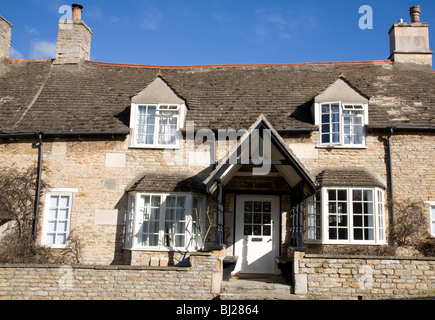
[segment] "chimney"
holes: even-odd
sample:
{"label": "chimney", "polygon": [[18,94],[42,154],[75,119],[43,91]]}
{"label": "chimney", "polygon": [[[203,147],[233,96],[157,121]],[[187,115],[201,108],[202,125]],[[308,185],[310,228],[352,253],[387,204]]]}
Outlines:
{"label": "chimney", "polygon": [[79,4],[73,4],[72,7],[72,20],[75,21],[81,21],[81,17],[83,9],[83,6]]}
{"label": "chimney", "polygon": [[396,63],[403,63],[425,65],[432,66],[432,57],[433,53],[430,49],[429,42],[429,24],[420,22],[420,18],[421,10],[420,6],[414,6],[410,8],[411,23],[401,21],[397,23],[394,23],[389,32],[390,42],[390,59]]}
{"label": "chimney", "polygon": [[7,20],[0,16],[0,60],[2,60],[5,58],[9,58],[10,53],[11,37],[12,30],[12,26]]}
{"label": "chimney", "polygon": [[79,4],[72,4],[72,20],[59,21],[58,37],[57,41],[56,54],[54,64],[76,64],[90,59],[91,42],[92,32],[91,30],[81,19],[83,7]]}

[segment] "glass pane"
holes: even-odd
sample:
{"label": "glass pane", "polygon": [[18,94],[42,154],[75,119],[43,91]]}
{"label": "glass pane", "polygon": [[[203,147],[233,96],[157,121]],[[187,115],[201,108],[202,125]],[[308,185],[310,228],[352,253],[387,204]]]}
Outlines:
{"label": "glass pane", "polygon": [[331,200],[336,200],[336,190],[328,190],[328,199]]}
{"label": "glass pane", "polygon": [[171,196],[170,196],[166,198],[166,206],[169,207],[175,207],[175,197]]}
{"label": "glass pane", "polygon": [[356,201],[362,201],[362,191],[360,190],[353,190],[353,200]]}
{"label": "glass pane", "polygon": [[271,236],[271,227],[269,226],[263,226],[263,236]]}
{"label": "glass pane", "polygon": [[340,240],[347,240],[348,238],[348,233],[347,229],[339,229],[338,231],[338,235]]}
{"label": "glass pane", "polygon": [[263,205],[263,212],[271,212],[271,203],[269,202],[264,202]]}
{"label": "glass pane", "polygon": [[61,220],[67,220],[68,218],[68,209],[61,209],[59,210],[58,219]]}
{"label": "glass pane", "polygon": [[250,225],[245,225],[244,228],[244,234],[245,236],[252,235],[252,226]]}
{"label": "glass pane", "polygon": [[329,114],[325,114],[323,115],[322,116],[322,124],[325,124],[330,122],[330,116]]}
{"label": "glass pane", "polygon": [[152,201],[151,205],[154,207],[160,207],[160,196],[152,196]]}
{"label": "glass pane", "polygon": [[339,113],[339,104],[332,104],[331,107],[331,112],[334,113]]}
{"label": "glass pane", "polygon": [[59,197],[55,196],[51,196],[50,199],[50,206],[51,208],[55,208],[58,207],[59,201]]}
{"label": "glass pane", "polygon": [[61,245],[67,244],[66,243],[66,234],[58,234],[56,238],[56,244]]}
{"label": "glass pane", "polygon": [[363,237],[363,229],[354,229],[354,240],[364,240]]}
{"label": "glass pane", "polygon": [[55,221],[53,222],[48,222],[48,232],[56,232],[56,225],[57,225]]}
{"label": "glass pane", "polygon": [[338,190],[338,200],[345,201],[347,201],[347,191],[345,190]]}
{"label": "glass pane", "polygon": [[322,132],[325,133],[329,133],[330,131],[330,125],[328,124],[323,124],[322,127]]}
{"label": "glass pane", "polygon": [[148,246],[158,246],[158,235],[150,235],[148,238]]}
{"label": "glass pane", "polygon": [[329,239],[334,240],[338,239],[337,238],[337,229],[335,228],[330,228],[329,231]]}
{"label": "glass pane", "polygon": [[261,214],[257,213],[258,214],[254,214],[254,223],[257,224],[261,223]]}
{"label": "glass pane", "polygon": [[[338,134],[333,134],[333,143],[339,143],[340,141],[340,135]],[[335,131],[333,132],[337,132],[339,131]]]}
{"label": "glass pane", "polygon": [[69,202],[70,198],[67,196],[62,196],[60,200],[60,207],[64,208],[68,208],[69,206]]}
{"label": "glass pane", "polygon": [[358,227],[362,227],[363,226],[362,222],[363,222],[362,216],[354,216],[354,226]]}
{"label": "glass pane", "polygon": [[260,202],[254,202],[254,212],[261,212],[262,210],[262,203]]}
{"label": "glass pane", "polygon": [[51,245],[55,244],[55,234],[47,234],[46,239],[46,243],[47,245]]}
{"label": "glass pane", "polygon": [[57,228],[59,229],[56,231],[61,232],[66,232],[67,230],[67,222],[65,221],[61,221],[63,222],[59,222]]}
{"label": "glass pane", "polygon": [[434,221],[435,219],[435,206],[431,206],[431,216]]}
{"label": "glass pane", "polygon": [[244,223],[252,223],[252,213],[245,213],[244,218]]}
{"label": "glass pane", "polygon": [[259,235],[259,237],[262,233],[261,230],[261,225],[254,225],[254,235]]}
{"label": "glass pane", "polygon": [[183,235],[178,235],[176,236],[175,237],[175,247],[184,247],[184,240],[185,236]]}
{"label": "glass pane", "polygon": [[372,192],[371,190],[364,190],[364,201],[373,201],[373,197]]}
{"label": "glass pane", "polygon": [[354,202],[353,205],[353,213],[356,214],[362,214],[362,203],[360,203]]}
{"label": "glass pane", "polygon": [[57,218],[57,209],[50,209],[49,212],[49,220],[56,220]]}
{"label": "glass pane", "polygon": [[167,207],[166,212],[165,219],[168,220],[175,220],[175,209],[168,209]]}
{"label": "glass pane", "polygon": [[263,217],[263,224],[270,224],[271,222],[271,215],[269,214],[264,214]]}
{"label": "glass pane", "polygon": [[322,136],[322,143],[330,143],[330,135],[328,134],[325,135],[324,133]]}
{"label": "glass pane", "polygon": [[370,229],[365,229],[364,232],[365,240],[374,240],[374,231],[371,227]]}
{"label": "glass pane", "polygon": [[245,212],[252,212],[252,208],[253,208],[252,202],[245,202],[244,209]]}
{"label": "glass pane", "polygon": [[328,104],[323,104],[322,107],[322,113],[329,113],[330,111],[330,105]]}

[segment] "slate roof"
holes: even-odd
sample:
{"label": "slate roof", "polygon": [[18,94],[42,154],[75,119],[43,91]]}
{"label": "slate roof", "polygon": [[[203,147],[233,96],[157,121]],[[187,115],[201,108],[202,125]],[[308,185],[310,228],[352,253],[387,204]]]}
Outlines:
{"label": "slate roof", "polygon": [[386,183],[380,177],[364,168],[327,168],[322,170],[316,177],[316,180],[318,187],[338,187],[342,186],[355,187],[380,187],[386,189]]}
{"label": "slate roof", "polygon": [[175,173],[163,172],[154,172],[150,173],[146,173],[141,176],[129,186],[126,189],[127,192],[132,192],[134,191],[143,192],[152,190],[154,192],[194,192],[204,194],[206,194],[206,190],[202,183],[203,178],[196,176],[192,176],[192,173],[188,172],[179,172]]}
{"label": "slate roof", "polygon": [[430,68],[418,69],[393,65],[390,61],[335,63],[320,63],[289,65],[208,66],[176,67],[123,65],[89,62],[78,65],[53,65],[52,60],[34,61],[7,59],[0,63],[0,133],[65,132],[128,132],[130,99],[142,90],[160,74],[172,89],[188,103],[187,120],[194,120],[196,128],[249,128],[262,112],[276,130],[287,129],[314,129],[310,110],[314,97],[323,91],[341,75],[355,88],[369,97],[369,120],[371,126],[416,126],[433,127],[435,123],[435,74]]}

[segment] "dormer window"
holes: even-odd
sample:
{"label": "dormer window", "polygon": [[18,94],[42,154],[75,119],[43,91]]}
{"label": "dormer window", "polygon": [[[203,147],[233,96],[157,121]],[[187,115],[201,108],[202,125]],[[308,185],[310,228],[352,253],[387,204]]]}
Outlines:
{"label": "dormer window", "polygon": [[131,147],[136,148],[178,148],[181,135],[180,131],[184,126],[187,110],[185,101],[179,97],[167,83],[159,76],[142,91],[132,98],[131,103],[130,127],[132,135],[131,142]]}
{"label": "dormer window", "polygon": [[180,105],[137,105],[136,123],[134,127],[135,128],[134,137],[134,145],[139,146],[157,147],[178,146],[177,133],[180,127]]}
{"label": "dormer window", "polygon": [[321,117],[320,132],[320,145],[341,146],[365,146],[365,131],[364,126],[366,122],[365,117],[367,107],[361,104],[346,104],[339,102],[335,102],[333,103],[321,103],[320,106]]}
{"label": "dormer window", "polygon": [[368,125],[368,98],[353,87],[344,78],[339,78],[336,82],[331,85],[322,93],[314,98],[314,114],[315,124],[319,126],[319,147],[347,147],[356,148],[365,147],[365,126]]}

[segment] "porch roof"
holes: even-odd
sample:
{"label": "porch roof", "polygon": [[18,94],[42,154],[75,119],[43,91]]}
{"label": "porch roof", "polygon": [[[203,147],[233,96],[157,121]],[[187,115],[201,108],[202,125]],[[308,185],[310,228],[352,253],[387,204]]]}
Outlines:
{"label": "porch roof", "polygon": [[307,196],[316,190],[316,183],[314,178],[305,168],[282,138],[262,113],[256,121],[237,143],[218,164],[216,168],[204,182],[204,184],[208,193],[214,193],[217,188],[217,182],[221,181],[225,186],[243,166],[242,157],[253,147],[247,142],[250,137],[254,135],[256,130],[270,130],[271,146],[271,159],[264,159],[269,164],[275,166],[280,175],[282,175],[290,186],[292,188],[301,183],[304,183],[304,192]]}

